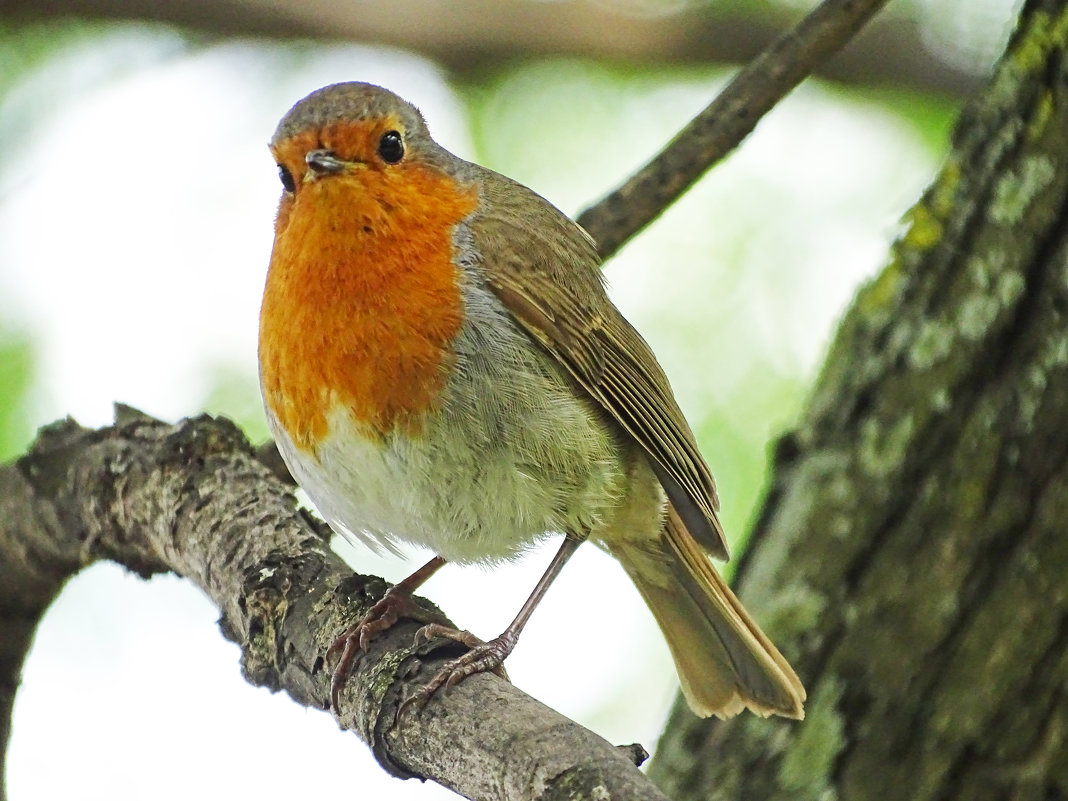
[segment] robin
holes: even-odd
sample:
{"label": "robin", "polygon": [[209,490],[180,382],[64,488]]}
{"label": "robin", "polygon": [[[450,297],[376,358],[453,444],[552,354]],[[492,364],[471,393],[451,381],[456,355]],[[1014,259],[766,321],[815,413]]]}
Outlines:
{"label": "robin", "polygon": [[[792,669],[714,569],[708,557],[728,558],[714,480],[650,347],[607,298],[594,241],[585,231],[535,192],[497,173],[461,159],[433,142],[419,110],[384,88],[362,83],[340,83],[313,92],[284,115],[270,143],[283,188],[261,312],[259,350],[261,383],[269,424],[288,467],[330,525],[343,537],[394,551],[401,541],[425,546],[437,556],[389,590],[373,609],[339,638],[328,655],[340,655],[333,677],[333,704],[361,647],[404,615],[428,623],[419,636],[451,636],[470,649],[444,667],[424,689],[424,697],[475,672],[498,671],[540,599],[578,545],[590,539],[618,560],[650,608],[668,642],[688,704],[697,715],[728,717],[743,709],[801,719],[806,692]],[[445,562],[490,564],[514,558],[554,532],[564,535],[559,551],[514,620],[499,637],[485,642],[427,618],[410,595]]]}

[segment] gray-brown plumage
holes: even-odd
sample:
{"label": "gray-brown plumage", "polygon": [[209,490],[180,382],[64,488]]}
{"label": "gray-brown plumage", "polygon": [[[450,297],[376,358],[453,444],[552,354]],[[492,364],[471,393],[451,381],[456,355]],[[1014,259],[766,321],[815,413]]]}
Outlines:
{"label": "gray-brown plumage", "polygon": [[712,567],[709,557],[727,558],[713,476],[650,348],[608,300],[594,244],[582,229],[534,192],[492,171],[461,160],[433,142],[418,111],[386,90],[364,84],[339,84],[311,94],[285,116],[271,142],[285,186],[261,318],[261,375],[271,428],[290,469],[331,525],[346,536],[391,548],[398,540],[424,545],[439,555],[337,640],[343,655],[335,672],[335,696],[355,647],[411,608],[404,597],[445,561],[482,562],[511,558],[551,532],[568,536],[541,583],[505,633],[452,662],[428,685],[427,692],[477,671],[495,668],[506,657],[545,589],[581,540],[591,539],[618,559],[653,612],[668,641],[688,703],[700,715],[730,716],[747,707],[758,714],[803,717],[804,690],[795,674]]}

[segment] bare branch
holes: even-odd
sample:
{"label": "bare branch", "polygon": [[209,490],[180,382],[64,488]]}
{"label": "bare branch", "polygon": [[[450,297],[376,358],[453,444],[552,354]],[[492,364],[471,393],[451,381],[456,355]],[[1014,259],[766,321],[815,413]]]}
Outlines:
{"label": "bare branch", "polygon": [[596,239],[602,257],[607,259],[628,240],[662,213],[714,164],[725,156],[751,132],[761,118],[816,68],[851,39],[888,0],[825,0],[792,31],[785,34],[738,73],[720,95],[689,124],[650,162],[611,194],[580,215],[577,221]]}
{"label": "bare branch", "polygon": [[[423,54],[456,75],[471,74],[513,63],[517,57],[574,57],[659,65],[678,64],[744,63],[755,56],[794,22],[796,12],[772,2],[740,3],[691,3],[673,13],[657,15],[628,14],[624,7],[592,0],[548,3],[531,0],[449,0],[447,15],[437,0],[394,0],[390,4],[338,3],[327,0],[247,0],[239,4],[224,0],[161,3],[154,0],[0,0],[0,15],[6,20],[34,21],[75,16],[93,19],[143,20],[177,24],[213,35],[244,37],[255,35],[354,41],[392,45]],[[882,83],[953,96],[970,96],[982,78],[943,60],[924,43],[918,15],[904,12],[880,19],[864,36],[862,45],[819,67],[822,76],[845,83]]]}
{"label": "bare branch", "polygon": [[[1,712],[7,721],[17,679],[35,625],[66,579],[96,559],[111,559],[145,576],[170,570],[200,586],[221,610],[223,634],[242,646],[242,672],[251,683],[286,692],[299,704],[322,708],[329,691],[329,671],[323,669],[321,654],[351,619],[362,615],[387,587],[383,580],[354,575],[328,547],[328,527],[298,509],[292,493],[257,458],[242,434],[228,421],[202,417],[169,425],[122,408],[117,425],[92,432],[69,421],[45,429],[27,456],[0,469],[0,607],[5,610],[0,649]],[[402,622],[374,642],[342,694],[340,723],[369,744],[381,764],[395,776],[431,778],[471,799],[536,799],[574,791],[588,797],[621,797],[663,801],[663,797],[633,763],[635,751],[617,748],[493,675],[474,676],[397,721],[398,702],[423,684],[454,651],[454,644],[413,645],[415,622]]]}

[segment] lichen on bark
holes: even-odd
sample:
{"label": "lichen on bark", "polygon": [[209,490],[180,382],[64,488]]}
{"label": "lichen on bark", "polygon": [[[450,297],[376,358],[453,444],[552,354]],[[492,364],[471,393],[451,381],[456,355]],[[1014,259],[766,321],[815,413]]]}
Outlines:
{"label": "lichen on bark", "polygon": [[861,289],[840,327],[805,413],[780,450],[764,505],[738,573],[743,597],[795,665],[810,691],[809,718],[799,725],[758,721],[696,722],[677,706],[654,761],[651,773],[675,799],[867,798],[904,799],[1068,798],[1068,698],[1063,690],[1068,664],[1068,371],[1068,8],[1053,0],[1031,0],[989,86],[963,113],[942,171],[914,208],[884,270]]}

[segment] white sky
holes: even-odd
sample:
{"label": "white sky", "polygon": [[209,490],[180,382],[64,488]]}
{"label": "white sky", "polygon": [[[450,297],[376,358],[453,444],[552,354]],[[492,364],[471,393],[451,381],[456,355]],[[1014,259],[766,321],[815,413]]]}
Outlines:
{"label": "white sky", "polygon": [[[295,51],[261,44],[226,44],[190,53],[174,35],[125,30],[57,59],[2,101],[0,120],[21,118],[35,105],[40,115],[0,173],[0,316],[37,339],[42,372],[34,414],[37,424],[70,414],[86,425],[106,424],[117,399],[169,420],[196,412],[222,369],[254,377],[256,321],[279,187],[265,143],[283,112],[305,93],[327,83],[355,78],[384,84],[421,106],[437,139],[464,156],[473,153],[463,109],[435,67],[397,51],[322,46]],[[934,162],[908,126],[873,106],[808,86],[776,111],[742,150],[635,243],[608,270],[616,301],[653,343],[688,409],[726,403],[751,369],[806,375],[817,364],[834,321],[860,281],[882,262],[898,219],[932,173]],[[32,651],[17,702],[8,770],[12,799],[281,796],[422,799],[454,797],[436,785],[397,781],[383,774],[353,735],[339,733],[330,716],[246,685],[239,675],[237,649],[218,635],[215,610],[192,588],[171,577],[144,583],[101,565],[75,580],[48,615]],[[675,691],[674,671],[654,624],[617,566],[592,547],[579,552],[535,616],[508,665],[514,683],[617,743],[640,741],[651,748]],[[645,79],[631,92],[596,102],[599,76],[534,66],[501,78],[489,107],[504,141],[484,137],[483,154],[572,213],[601,195],[713,94],[714,78]],[[446,568],[425,589],[461,625],[491,637],[507,624],[551,556],[544,551],[495,572]],[[412,566],[351,551],[350,562],[395,580]],[[705,290],[725,252],[739,270]],[[715,364],[713,369],[694,369],[695,354]]]}

